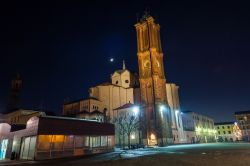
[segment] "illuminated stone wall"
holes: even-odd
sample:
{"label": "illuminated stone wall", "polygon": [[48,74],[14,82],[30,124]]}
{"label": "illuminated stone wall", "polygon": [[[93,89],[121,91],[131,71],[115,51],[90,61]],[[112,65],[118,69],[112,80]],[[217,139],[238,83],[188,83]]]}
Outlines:
{"label": "illuminated stone wall", "polygon": [[214,123],[213,119],[204,115],[199,114],[191,111],[186,111],[181,114],[183,125],[184,133],[187,139],[187,143],[202,143],[215,142],[216,140],[216,131],[214,127]]}
{"label": "illuminated stone wall", "polygon": [[110,84],[106,84],[108,85],[99,85],[95,87],[91,88],[90,92],[90,96],[98,99],[103,102],[103,107],[107,108],[107,115],[111,120],[113,117],[113,109],[117,108],[125,104],[130,103],[134,103],[134,89],[132,88],[126,88]]}
{"label": "illuminated stone wall", "polygon": [[250,142],[250,111],[242,111],[238,112],[235,112],[235,116],[236,120],[237,121],[240,128],[242,132],[242,138],[245,142],[246,141]]}
{"label": "illuminated stone wall", "polygon": [[63,106],[63,115],[67,116],[80,117],[88,119],[93,119],[95,118],[94,115],[91,114],[96,111],[97,111],[101,113],[104,113],[105,108],[104,104],[100,101],[96,99],[88,98],[90,99],[86,99],[75,101],[76,102],[65,103]]}
{"label": "illuminated stone wall", "polygon": [[186,137],[183,131],[183,127],[181,115],[181,111],[179,99],[179,94],[178,92],[179,88],[180,87],[173,83],[167,83],[166,86],[167,98],[169,106],[171,110],[172,126],[173,137],[174,143],[185,143],[186,141]]}
{"label": "illuminated stone wall", "polygon": [[126,88],[133,87],[137,84],[139,83],[135,81],[137,80],[136,79],[134,75],[135,74],[133,74],[129,71],[126,69],[122,70],[118,70],[114,72],[111,76],[111,81],[113,85],[114,85],[120,86]]}
{"label": "illuminated stone wall", "polygon": [[238,141],[242,140],[242,131],[240,129],[239,125],[236,123],[232,122],[229,122],[225,123],[215,123],[215,128],[217,132],[217,141],[220,142],[231,142]]}

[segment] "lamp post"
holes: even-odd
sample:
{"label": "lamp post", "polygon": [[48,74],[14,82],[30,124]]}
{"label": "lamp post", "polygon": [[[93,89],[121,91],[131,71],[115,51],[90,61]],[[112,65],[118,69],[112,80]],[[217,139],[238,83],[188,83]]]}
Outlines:
{"label": "lamp post", "polygon": [[[138,123],[140,124],[133,124],[137,126],[132,127],[135,129],[138,129],[138,126],[136,125],[139,125],[139,129],[141,124],[140,117],[141,119],[141,114],[140,107],[138,106],[134,106],[132,109],[133,113],[135,118],[138,118]],[[133,139],[134,140],[135,139],[135,135],[133,135],[128,139]],[[139,131],[139,144],[140,142],[140,129]],[[137,123],[136,121],[135,123]]]}
{"label": "lamp post", "polygon": [[156,125],[157,123],[156,127],[157,135],[158,139],[160,137],[161,139],[160,146],[163,146],[164,145],[163,140],[163,132],[162,134],[163,130],[163,119],[164,115],[166,112],[165,113],[166,107],[164,105],[160,105],[159,108],[159,112],[156,116]]}

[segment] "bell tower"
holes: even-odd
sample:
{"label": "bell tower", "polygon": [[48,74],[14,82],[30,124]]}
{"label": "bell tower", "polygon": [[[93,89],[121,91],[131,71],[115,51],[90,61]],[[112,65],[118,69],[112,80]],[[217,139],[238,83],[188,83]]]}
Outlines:
{"label": "bell tower", "polygon": [[11,89],[9,97],[9,99],[7,107],[7,112],[10,112],[18,108],[20,100],[20,94],[22,83],[22,81],[19,73],[17,73],[15,78],[11,81]]}
{"label": "bell tower", "polygon": [[142,139],[144,144],[149,146],[158,145],[164,146],[172,142],[171,119],[171,113],[167,102],[166,89],[166,82],[164,70],[163,58],[163,54],[161,45],[160,34],[160,25],[155,22],[154,18],[146,13],[135,26],[137,35],[137,51],[139,70],[139,76],[141,96],[142,114]]}

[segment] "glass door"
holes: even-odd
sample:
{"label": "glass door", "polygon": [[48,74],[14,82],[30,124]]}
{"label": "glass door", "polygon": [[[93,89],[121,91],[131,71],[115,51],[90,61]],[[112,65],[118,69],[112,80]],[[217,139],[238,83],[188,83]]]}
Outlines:
{"label": "glass door", "polygon": [[23,159],[33,160],[34,158],[35,152],[36,140],[36,136],[31,136],[33,137],[27,137],[23,138],[21,148],[21,153],[20,158]]}
{"label": "glass door", "polygon": [[6,151],[7,151],[8,139],[3,139],[1,142],[0,156],[0,160],[1,160],[5,159]]}

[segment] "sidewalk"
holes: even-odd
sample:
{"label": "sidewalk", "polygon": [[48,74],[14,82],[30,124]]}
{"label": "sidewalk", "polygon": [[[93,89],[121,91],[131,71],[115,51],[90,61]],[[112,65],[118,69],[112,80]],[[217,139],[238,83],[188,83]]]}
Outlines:
{"label": "sidewalk", "polygon": [[7,159],[3,160],[0,160],[0,166],[5,166],[18,165],[28,163],[26,164],[31,164],[36,163],[36,161],[24,160],[12,160]]}

